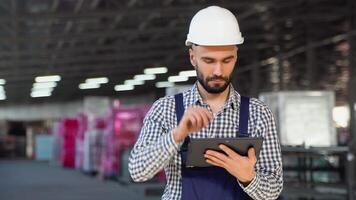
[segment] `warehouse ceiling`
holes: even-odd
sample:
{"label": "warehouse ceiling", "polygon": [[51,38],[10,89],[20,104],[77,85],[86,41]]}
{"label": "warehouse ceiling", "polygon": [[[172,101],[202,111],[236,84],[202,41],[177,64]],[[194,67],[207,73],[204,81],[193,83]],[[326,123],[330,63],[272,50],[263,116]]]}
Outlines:
{"label": "warehouse ceiling", "polygon": [[[356,13],[353,0],[237,0],[226,1],[192,0],[141,0],[0,0],[0,79],[5,79],[4,89],[6,96],[5,100],[0,101],[0,105],[23,103],[28,104],[33,103],[77,100],[89,95],[102,95],[120,97],[153,92],[158,96],[164,94],[164,89],[155,87],[155,82],[167,80],[168,76],[177,75],[179,71],[191,69],[188,59],[187,49],[184,44],[190,20],[199,9],[211,5],[219,5],[227,8],[237,15],[245,42],[239,49],[239,61],[234,82],[236,89],[242,93],[256,96],[259,92],[266,91],[320,89],[335,90],[338,102],[345,100],[347,95],[347,83],[349,75],[348,64],[349,45],[346,34],[356,35],[350,24],[351,15]],[[142,74],[143,70],[152,67],[168,67],[167,74],[159,74],[155,80],[148,81],[131,91],[119,92],[114,90],[115,85],[120,84],[138,74]],[[49,97],[31,98],[30,93],[36,76],[60,75],[61,79]],[[107,77],[109,82],[96,89],[81,90],[77,86],[87,78]],[[193,77],[184,84],[195,82]]]}

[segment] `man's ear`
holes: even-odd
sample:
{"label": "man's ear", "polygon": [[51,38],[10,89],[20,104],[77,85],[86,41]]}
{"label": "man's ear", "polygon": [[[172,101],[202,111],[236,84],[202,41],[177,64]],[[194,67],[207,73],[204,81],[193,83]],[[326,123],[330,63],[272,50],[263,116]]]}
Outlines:
{"label": "man's ear", "polygon": [[194,50],[191,48],[189,48],[189,53],[190,61],[192,65],[192,66],[196,67],[196,59],[194,54]]}

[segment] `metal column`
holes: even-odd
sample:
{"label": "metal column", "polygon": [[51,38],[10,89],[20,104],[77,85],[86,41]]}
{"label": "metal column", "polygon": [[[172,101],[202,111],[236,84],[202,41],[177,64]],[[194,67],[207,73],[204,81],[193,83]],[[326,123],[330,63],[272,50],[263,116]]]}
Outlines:
{"label": "metal column", "polygon": [[[354,155],[356,155],[356,110],[355,112],[356,104],[356,37],[355,33],[356,27],[356,2],[353,0],[349,0],[348,3],[349,3],[350,27],[350,31],[348,37],[348,41],[350,46],[349,53],[349,72],[350,74],[348,86],[348,92],[350,112],[351,116],[350,117],[350,132],[353,139],[349,145],[351,150],[349,158],[350,164],[352,170],[351,171],[352,175],[348,177],[351,187],[349,190],[353,191],[354,187],[355,173],[356,170],[355,165],[355,160]],[[349,199],[354,199],[353,192],[349,192]]]}

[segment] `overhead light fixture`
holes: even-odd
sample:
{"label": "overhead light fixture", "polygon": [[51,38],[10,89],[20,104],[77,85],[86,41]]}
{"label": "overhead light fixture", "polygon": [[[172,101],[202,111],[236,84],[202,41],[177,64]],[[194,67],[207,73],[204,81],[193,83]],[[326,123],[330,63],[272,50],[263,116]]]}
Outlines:
{"label": "overhead light fixture", "polygon": [[84,82],[88,83],[103,84],[105,84],[109,82],[109,79],[106,77],[99,77],[97,78],[90,78],[86,79],[86,81]]}
{"label": "overhead light fixture", "polygon": [[154,68],[148,68],[144,70],[144,74],[163,74],[167,72],[169,70],[165,67],[158,67]]}
{"label": "overhead light fixture", "polygon": [[6,94],[4,93],[0,93],[0,100],[6,100]]}
{"label": "overhead light fixture", "polygon": [[43,97],[47,97],[51,96],[52,92],[51,94],[51,91],[33,91],[32,93],[31,91],[31,96],[32,98]]}
{"label": "overhead light fixture", "polygon": [[6,80],[4,79],[0,79],[0,85],[5,85],[6,84]]}
{"label": "overhead light fixture", "polygon": [[170,76],[169,78],[168,76],[168,81],[173,83],[176,82],[184,82],[188,80],[188,77],[184,76]]}
{"label": "overhead light fixture", "polygon": [[174,83],[166,81],[164,82],[158,82],[154,85],[158,88],[162,88],[173,87],[174,85]]}
{"label": "overhead light fixture", "polygon": [[53,88],[57,86],[57,83],[55,82],[38,82],[40,83],[35,83],[33,84],[33,88],[37,89],[46,88]]}
{"label": "overhead light fixture", "polygon": [[58,75],[52,75],[50,76],[40,76],[35,78],[35,81],[38,82],[57,82],[61,80],[61,77]]}
{"label": "overhead light fixture", "polygon": [[188,71],[183,71],[179,72],[179,76],[194,77],[198,76],[197,75],[196,70],[186,70]]}
{"label": "overhead light fixture", "polygon": [[124,83],[124,85],[134,85],[132,86],[137,85],[143,85],[144,83],[144,81],[143,80],[129,79],[130,80],[125,80]]}
{"label": "overhead light fixture", "polygon": [[116,90],[114,91],[127,91],[135,89],[134,88],[134,86],[132,85],[116,85],[114,89]]}
{"label": "overhead light fixture", "polygon": [[31,92],[35,92],[40,91],[45,92],[46,91],[51,92],[55,89],[53,88],[33,88],[32,87]]}
{"label": "overhead light fixture", "polygon": [[153,74],[142,74],[138,75],[135,75],[134,78],[136,80],[140,80],[144,81],[149,80],[153,80],[157,77]]}
{"label": "overhead light fixture", "polygon": [[95,89],[100,88],[100,84],[94,83],[82,83],[78,85],[79,89],[84,89],[82,90],[87,89]]}

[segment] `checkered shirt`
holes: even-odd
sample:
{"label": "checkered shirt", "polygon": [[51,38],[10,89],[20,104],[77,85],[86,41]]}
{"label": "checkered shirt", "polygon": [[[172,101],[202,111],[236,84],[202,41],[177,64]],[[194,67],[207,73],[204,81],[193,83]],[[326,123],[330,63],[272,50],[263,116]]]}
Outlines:
{"label": "checkered shirt", "polygon": [[[129,169],[132,179],[137,182],[147,181],[157,174],[160,170],[164,169],[166,175],[167,183],[162,198],[164,200],[177,200],[181,199],[182,188],[181,177],[181,158],[179,152],[182,143],[178,144],[174,142],[172,131],[177,125],[174,96],[166,96],[156,101],[147,114],[139,137],[131,153],[129,160]],[[250,184],[246,187],[239,183],[242,189],[251,197],[256,200],[263,200],[276,199],[279,195],[283,187],[281,150],[273,115],[269,108],[260,101],[252,97],[250,100],[248,131],[251,137],[263,137],[264,140],[260,155],[255,167],[256,175]],[[231,91],[228,99],[219,112],[215,113],[213,119],[208,126],[204,128],[199,132],[190,135],[191,138],[221,138],[236,137],[239,128],[239,116],[240,96],[230,84]],[[191,89],[183,93],[184,103],[185,108],[190,106],[197,105],[204,107],[211,111],[209,105],[203,102],[201,97],[197,89],[197,83]]]}

